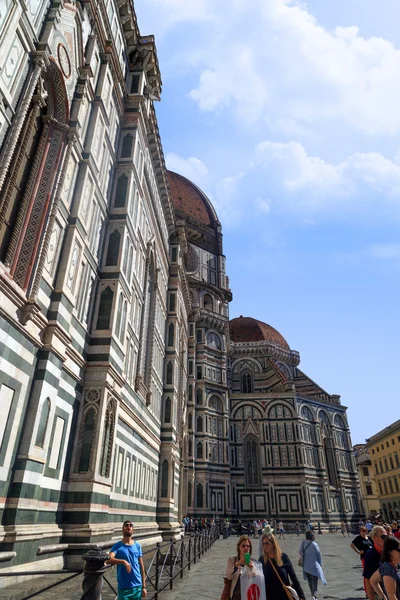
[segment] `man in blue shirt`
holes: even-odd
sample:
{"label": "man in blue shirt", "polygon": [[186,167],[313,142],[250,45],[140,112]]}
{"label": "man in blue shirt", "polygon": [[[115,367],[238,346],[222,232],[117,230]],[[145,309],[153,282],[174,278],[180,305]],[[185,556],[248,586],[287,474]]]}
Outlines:
{"label": "man in blue shirt", "polygon": [[140,544],[133,540],[133,524],[129,521],[123,522],[123,534],[122,541],[115,543],[111,549],[109,558],[105,563],[117,566],[118,600],[139,600],[143,597],[147,597],[147,591],[145,585],[146,576],[142,556],[142,550]]}

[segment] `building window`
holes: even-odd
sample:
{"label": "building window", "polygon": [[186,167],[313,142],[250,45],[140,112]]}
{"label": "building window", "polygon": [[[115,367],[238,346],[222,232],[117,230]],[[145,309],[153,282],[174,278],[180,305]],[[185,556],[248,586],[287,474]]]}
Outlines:
{"label": "building window", "polygon": [[203,444],[200,440],[197,444],[197,451],[196,455],[197,459],[202,459],[203,457]]}
{"label": "building window", "polygon": [[204,297],[204,307],[206,310],[213,311],[213,300],[212,298],[209,294],[205,294]]}
{"label": "building window", "polygon": [[108,330],[110,327],[111,312],[113,301],[114,292],[110,287],[106,287],[101,294],[96,327],[97,330]]}
{"label": "building window", "polygon": [[202,416],[198,416],[197,419],[197,432],[203,432],[203,420]]}
{"label": "building window", "polygon": [[114,424],[114,415],[112,402],[109,402],[106,412],[105,416],[103,437],[102,452],[100,464],[100,475],[106,477],[110,477],[110,471],[112,451],[113,446]]}
{"label": "building window", "polygon": [[189,376],[193,376],[193,360],[189,360],[188,363],[188,372]]}
{"label": "building window", "polygon": [[108,245],[105,266],[114,266],[118,265],[119,252],[120,248],[121,235],[118,230],[114,230],[110,235]]}
{"label": "building window", "polygon": [[196,393],[196,400],[197,404],[202,404],[203,402],[203,393],[201,388],[197,388]]}
{"label": "building window", "polygon": [[132,134],[128,134],[124,136],[122,143],[121,154],[121,158],[130,158],[132,154],[133,141],[133,137]]}
{"label": "building window", "polygon": [[248,372],[241,374],[241,389],[242,393],[252,393],[254,389],[253,384],[253,380],[252,376],[253,375]]}
{"label": "building window", "polygon": [[191,429],[193,428],[193,417],[192,413],[189,413],[188,418],[188,429],[192,430]]}
{"label": "building window", "polygon": [[79,464],[78,471],[82,472],[86,472],[90,470],[90,466],[94,434],[95,430],[95,420],[96,415],[94,409],[88,409],[84,417],[83,437]]}
{"label": "building window", "polygon": [[193,402],[193,386],[191,385],[189,385],[188,392],[188,400],[189,402]]}
{"label": "building window", "polygon": [[174,324],[172,323],[171,322],[168,328],[168,346],[174,346]]}
{"label": "building window", "polygon": [[192,457],[193,455],[193,444],[192,439],[189,439],[188,444],[188,453],[189,457]]}
{"label": "building window", "polygon": [[165,411],[164,422],[167,423],[171,423],[171,401],[170,397],[167,397],[165,403]]}
{"label": "building window", "polygon": [[363,476],[364,476],[368,477],[369,475],[369,471],[368,467],[364,467],[366,466],[362,467]]}
{"label": "building window", "polygon": [[373,492],[372,491],[372,486],[367,484],[366,487],[366,493],[368,496],[372,496]]}
{"label": "building window", "polygon": [[200,483],[197,484],[196,495],[196,500],[197,508],[203,508],[203,485]]}
{"label": "building window", "polygon": [[168,489],[169,467],[168,462],[165,458],[162,465],[161,482],[161,497],[165,498],[168,497]]}
{"label": "building window", "polygon": [[114,201],[114,208],[121,208],[125,207],[129,180],[127,175],[123,173],[118,179],[117,182]]}
{"label": "building window", "polygon": [[196,339],[197,343],[201,343],[203,340],[203,330],[201,329],[197,329],[196,332]]}
{"label": "building window", "polygon": [[210,332],[207,336],[207,345],[211,348],[219,350],[221,350],[221,340],[219,336],[215,333],[214,332]]}
{"label": "building window", "polygon": [[169,361],[167,365],[166,383],[168,384],[172,384],[173,380],[173,366],[171,361]]}
{"label": "building window", "polygon": [[173,246],[171,249],[171,261],[172,263],[176,263],[177,262],[178,254],[178,250],[176,246]]}
{"label": "building window", "polygon": [[169,311],[171,312],[175,312],[176,308],[176,295],[175,293],[171,293],[169,297]]}
{"label": "building window", "polygon": [[201,380],[202,378],[202,368],[201,366],[197,366],[196,373],[196,375],[197,379]]}
{"label": "building window", "polygon": [[245,461],[246,467],[245,471],[246,477],[246,483],[249,485],[255,485],[260,483],[259,464],[257,446],[257,440],[252,437],[245,439]]}

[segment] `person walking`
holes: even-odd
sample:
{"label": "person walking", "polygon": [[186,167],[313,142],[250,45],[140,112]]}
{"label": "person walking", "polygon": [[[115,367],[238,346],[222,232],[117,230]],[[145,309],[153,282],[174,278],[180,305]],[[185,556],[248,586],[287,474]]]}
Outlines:
{"label": "person walking", "polygon": [[365,580],[366,592],[369,600],[374,600],[374,590],[370,581],[371,578],[379,567],[381,557],[385,539],[387,537],[385,529],[382,526],[378,525],[371,530],[371,538],[374,546],[368,550],[365,555],[363,575]]}
{"label": "person walking", "polygon": [[279,539],[285,539],[284,533],[285,533],[284,525],[282,521],[280,521],[278,525],[279,533]]}
{"label": "person walking", "polygon": [[[373,541],[369,538],[367,529],[364,525],[360,527],[360,533],[353,540],[350,546],[360,557],[362,566],[362,569],[364,569],[365,555],[368,550],[373,547]],[[365,579],[363,579],[365,593],[367,594],[367,589]]]}
{"label": "person walking", "polygon": [[320,578],[323,585],[326,585],[326,580],[322,568],[322,562],[321,553],[318,545],[315,541],[315,537],[312,531],[307,531],[305,539],[301,543],[299,551],[299,565],[302,566],[304,578],[308,583],[312,597],[312,600],[317,600],[318,581]]}
{"label": "person walking", "polygon": [[131,521],[124,521],[122,531],[122,540],[113,545],[110,551],[109,557],[106,561],[106,564],[117,565],[118,600],[139,600],[143,597],[147,597],[146,582],[146,575],[142,555],[141,545],[133,540],[133,525]]}
{"label": "person walking", "polygon": [[[236,546],[236,555],[228,558],[225,576],[225,583],[223,592],[220,600],[241,600],[240,579],[243,569],[246,563],[245,558],[246,553],[252,554],[252,544],[250,539],[247,535],[243,535],[239,539]],[[253,569],[253,563],[251,559],[247,566]]]}
{"label": "person walking", "polygon": [[305,596],[297,577],[294,571],[293,566],[287,554],[283,553],[275,536],[271,533],[265,533],[262,537],[263,552],[259,559],[263,567],[267,598],[273,600],[288,600],[288,595],[285,586],[292,585],[301,600],[305,600]]}
{"label": "person walking", "polygon": [[342,519],[340,526],[341,532],[343,537],[346,537],[346,525],[344,521]]}
{"label": "person walking", "polygon": [[296,521],[295,524],[295,531],[297,536],[301,535],[300,534],[300,525],[298,521]]}
{"label": "person walking", "polygon": [[[384,541],[379,570],[372,575],[370,582],[372,586],[379,598],[387,598],[387,600],[400,600],[400,574],[397,569],[397,567],[400,562],[400,542],[397,538],[392,537],[384,539]],[[385,594],[383,591],[380,582],[382,582],[385,590]]]}
{"label": "person walking", "polygon": [[237,526],[237,535],[239,538],[242,534],[242,530],[243,528],[241,520],[239,520]]}

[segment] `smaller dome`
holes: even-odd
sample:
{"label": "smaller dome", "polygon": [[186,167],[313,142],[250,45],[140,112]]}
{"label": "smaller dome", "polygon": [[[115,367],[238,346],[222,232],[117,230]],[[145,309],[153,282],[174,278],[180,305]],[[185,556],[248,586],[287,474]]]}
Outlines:
{"label": "smaller dome", "polygon": [[253,318],[240,316],[240,317],[231,320],[229,324],[230,333],[230,337],[233,342],[252,342],[267,341],[277,344],[286,349],[290,350],[288,343],[278,331],[269,325]]}

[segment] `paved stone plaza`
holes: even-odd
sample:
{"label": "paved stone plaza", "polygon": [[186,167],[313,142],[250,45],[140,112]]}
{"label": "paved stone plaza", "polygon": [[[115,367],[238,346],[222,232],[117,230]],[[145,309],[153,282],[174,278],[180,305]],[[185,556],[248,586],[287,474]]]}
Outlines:
{"label": "paved stone plaza", "polygon": [[[328,584],[325,588],[321,585],[318,596],[320,600],[354,600],[364,598],[362,583],[360,561],[349,545],[354,536],[345,539],[339,534],[325,534],[317,537],[323,557],[323,566]],[[233,536],[226,540],[219,540],[208,553],[206,553],[196,565],[191,565],[191,572],[185,571],[183,580],[177,578],[174,582],[174,589],[170,591],[165,591],[160,594],[160,600],[219,600],[223,582],[222,578],[225,570],[227,557],[234,554],[237,538]],[[39,600],[53,600],[55,596],[61,600],[80,600],[81,594],[80,590],[81,576],[72,584],[66,584],[53,590],[35,597]],[[291,535],[280,541],[282,548],[292,560],[308,600],[310,599],[310,594],[297,563],[298,550],[302,537]],[[0,591],[0,600],[18,600],[28,594],[32,587],[32,583],[24,583],[17,588]],[[114,600],[115,596],[106,585],[103,592],[103,600]],[[115,571],[109,577],[112,585],[116,586]],[[253,555],[257,555],[259,540],[255,539],[255,546],[257,550]]]}

